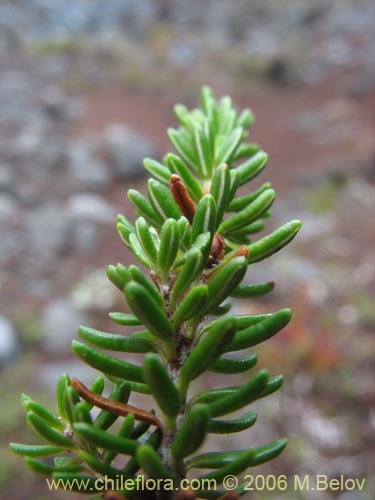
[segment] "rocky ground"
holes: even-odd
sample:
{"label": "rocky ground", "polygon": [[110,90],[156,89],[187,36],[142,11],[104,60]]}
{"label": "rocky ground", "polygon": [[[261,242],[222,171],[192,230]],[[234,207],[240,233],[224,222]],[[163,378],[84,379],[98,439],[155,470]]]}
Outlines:
{"label": "rocky ground", "polygon": [[[220,94],[229,93],[239,106],[250,106],[258,117],[252,137],[270,154],[270,163],[259,182],[271,179],[279,195],[269,229],[294,217],[305,222],[297,242],[266,264],[258,264],[249,272],[248,282],[276,279],[277,287],[271,298],[249,304],[237,303],[238,310],[261,312],[291,305],[296,313],[291,327],[259,350],[260,364],[268,367],[272,374],[285,372],[287,382],[282,394],[259,403],[259,424],[248,435],[249,442],[261,443],[281,435],[291,436],[288,451],[268,468],[258,469],[263,473],[365,476],[370,470],[374,420],[373,367],[369,357],[375,320],[373,294],[375,271],[373,263],[374,156],[374,11],[372,1],[287,1],[238,2],[210,1],[203,13],[199,1],[77,2],[67,10],[64,2],[24,1],[3,1],[0,6],[0,336],[1,449],[0,484],[6,498],[13,499],[50,498],[42,479],[26,474],[22,461],[7,454],[7,440],[30,440],[17,399],[24,390],[45,401],[52,400],[55,382],[63,370],[88,379],[94,375],[70,357],[69,345],[80,323],[111,329],[105,313],[121,308],[121,298],[105,277],[105,266],[118,261],[129,262],[129,255],[114,232],[115,213],[133,214],[124,194],[130,186],[145,189],[141,161],[144,156],[160,156],[170,149],[164,130],[174,123],[172,108],[177,100],[194,107],[201,84],[208,83]],[[319,498],[371,499],[370,493],[326,492]],[[252,499],[281,498],[281,494],[258,492]],[[287,498],[315,498],[310,492],[296,497],[289,490]],[[226,448],[224,439],[215,444]]]}

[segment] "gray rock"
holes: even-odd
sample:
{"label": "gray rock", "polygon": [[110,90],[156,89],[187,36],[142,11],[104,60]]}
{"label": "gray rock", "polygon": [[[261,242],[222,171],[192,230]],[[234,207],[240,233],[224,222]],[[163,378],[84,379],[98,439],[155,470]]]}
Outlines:
{"label": "gray rock", "polygon": [[0,166],[0,191],[10,191],[12,187],[12,185],[14,181],[14,176],[13,172],[12,165],[7,163],[1,163]]}
{"label": "gray rock", "polygon": [[79,187],[90,190],[101,191],[105,190],[108,186],[110,182],[110,175],[106,165],[95,154],[94,148],[87,142],[80,141],[74,144],[71,147],[68,154],[69,158],[69,167],[74,180],[78,183]]}
{"label": "gray rock", "polygon": [[150,156],[154,156],[154,148],[150,141],[142,135],[136,132],[131,130],[124,126],[115,124],[109,127],[105,132],[104,147],[109,160],[113,168],[115,175],[120,179],[127,179],[142,176],[145,172],[142,166],[143,159]]}
{"label": "gray rock", "polygon": [[75,249],[79,255],[87,255],[91,253],[95,252],[98,238],[98,230],[97,226],[95,222],[87,221],[83,221],[80,223],[75,223],[73,231],[73,245]]}
{"label": "gray rock", "polygon": [[[48,84],[42,89],[40,98],[42,107],[42,110],[47,118],[53,122],[62,122],[71,117],[72,106],[79,110],[83,108],[79,105],[80,101],[76,98],[70,98],[65,95],[61,87],[54,85]],[[79,116],[81,113],[75,114],[72,116]]]}
{"label": "gray rock", "polygon": [[44,310],[42,314],[41,323],[43,338],[43,346],[49,354],[58,354],[70,352],[70,346],[71,342],[76,336],[77,330],[79,326],[86,323],[86,316],[80,311],[76,307],[72,301],[67,299],[58,299],[49,303]]}
{"label": "gray rock", "polygon": [[196,48],[191,45],[191,43],[186,43],[182,41],[177,41],[176,43],[172,44],[167,55],[169,61],[172,65],[180,67],[189,67],[196,60],[198,55]]}
{"label": "gray rock", "polygon": [[74,221],[92,221],[98,223],[114,223],[116,215],[115,209],[103,199],[97,195],[84,193],[86,194],[78,194],[73,196],[67,201],[66,208],[66,213],[69,218]]}
{"label": "gray rock", "polygon": [[34,119],[20,131],[14,142],[14,157],[20,160],[22,166],[25,173],[32,177],[39,179],[41,174],[64,166],[65,162],[65,142],[62,136],[52,129],[48,121],[41,119]]}
{"label": "gray rock", "polygon": [[10,321],[4,317],[0,315],[0,366],[10,361],[17,351],[18,345],[18,341],[16,331],[14,327]]}
{"label": "gray rock", "polygon": [[72,224],[61,206],[56,204],[47,203],[31,211],[26,218],[26,228],[33,253],[37,255],[41,258],[62,255],[71,247],[71,238]]}
{"label": "gray rock", "polygon": [[5,222],[14,218],[17,212],[17,205],[13,197],[10,195],[6,193],[1,193],[0,191],[0,223]]}

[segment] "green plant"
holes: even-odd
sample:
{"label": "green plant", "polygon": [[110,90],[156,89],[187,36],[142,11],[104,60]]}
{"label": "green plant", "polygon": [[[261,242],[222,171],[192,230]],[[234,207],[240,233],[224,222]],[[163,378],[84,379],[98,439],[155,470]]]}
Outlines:
{"label": "green plant", "polygon": [[[300,221],[290,222],[253,243],[248,236],[262,230],[276,194],[268,183],[249,194],[236,196],[237,189],[246,184],[261,172],[267,161],[267,155],[256,144],[245,142],[254,115],[247,109],[238,116],[229,97],[216,101],[210,89],[202,88],[202,108],[189,112],[183,105],[176,105],[175,112],[180,125],[179,130],[169,129],[168,134],[178,154],[167,154],[162,164],[149,158],[143,162],[152,177],[148,182],[148,199],[132,188],[127,194],[137,213],[135,224],[122,215],[118,216],[117,229],[124,242],[146,269],[146,273],[134,265],[109,266],[107,273],[110,280],[123,292],[130,311],[110,313],[111,320],[125,327],[139,327],[135,333],[116,335],[85,327],[79,327],[78,335],[83,342],[73,341],[72,349],[85,363],[100,371],[113,387],[108,398],[102,396],[104,378],[99,376],[89,391],[79,380],[62,375],[56,388],[59,418],[27,396],[22,396],[28,423],[48,443],[43,445],[10,444],[13,451],[26,457],[26,462],[34,471],[58,479],[83,479],[87,482],[70,486],[86,493],[102,492],[96,478],[103,476],[120,482],[104,498],[220,498],[225,492],[221,486],[223,478],[274,458],[283,450],[287,441],[280,439],[261,447],[242,450],[197,454],[207,435],[239,432],[252,426],[256,420],[256,411],[249,411],[236,418],[226,419],[222,417],[276,391],[283,383],[283,376],[270,377],[263,369],[242,385],[222,387],[194,394],[190,383],[208,371],[225,375],[247,372],[256,364],[256,355],[248,353],[242,357],[232,357],[231,353],[245,350],[270,338],[289,322],[292,313],[287,309],[268,314],[231,316],[229,297],[251,298],[272,291],[274,283],[242,284],[248,266],[270,256],[292,240],[300,228]],[[191,469],[209,469],[199,477],[216,481],[216,490],[201,489],[193,494],[176,490]],[[127,487],[141,470],[148,478],[165,480],[156,492]],[[151,395],[158,411],[137,408],[127,404],[131,391]],[[121,359],[123,353],[142,353],[144,362],[136,364]],[[230,498],[235,498],[244,492],[240,485]],[[101,409],[95,418],[91,410],[94,406]],[[56,455],[54,461],[39,459]],[[120,355],[114,356],[104,351],[116,351]]]}

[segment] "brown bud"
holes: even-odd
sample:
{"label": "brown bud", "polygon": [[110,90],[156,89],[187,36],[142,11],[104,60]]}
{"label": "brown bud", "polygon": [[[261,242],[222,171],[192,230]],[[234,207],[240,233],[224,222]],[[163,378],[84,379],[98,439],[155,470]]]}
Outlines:
{"label": "brown bud", "polygon": [[216,260],[219,260],[223,258],[225,254],[225,250],[226,244],[224,239],[220,234],[216,233],[214,234],[210,255]]}
{"label": "brown bud", "polygon": [[235,251],[231,258],[231,259],[242,256],[246,258],[248,258],[249,253],[248,248],[246,245],[242,245]]}
{"label": "brown bud", "polygon": [[179,176],[173,173],[170,179],[170,189],[173,196],[175,202],[178,206],[183,214],[191,224],[193,220],[195,213],[196,208],[194,203],[191,198],[186,187]]}

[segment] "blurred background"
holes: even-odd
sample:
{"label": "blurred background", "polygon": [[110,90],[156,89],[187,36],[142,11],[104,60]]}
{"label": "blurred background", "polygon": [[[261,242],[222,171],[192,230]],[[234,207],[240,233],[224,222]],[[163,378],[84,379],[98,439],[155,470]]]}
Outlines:
{"label": "blurred background", "polygon": [[89,383],[97,374],[72,357],[69,346],[79,323],[119,332],[106,314],[124,307],[120,293],[105,279],[107,264],[132,261],[115,230],[115,217],[118,212],[134,216],[126,197],[126,190],[133,186],[144,192],[143,156],[159,158],[170,150],[165,128],[175,125],[172,106],[178,101],[190,107],[198,105],[200,85],[209,84],[219,96],[230,94],[238,107],[250,106],[257,116],[251,135],[270,155],[269,165],[253,186],[271,180],[279,195],[266,231],[296,217],[305,223],[298,237],[289,247],[266,262],[253,265],[246,279],[250,283],[276,279],[277,287],[269,297],[235,303],[237,313],[268,312],[291,305],[295,315],[289,327],[258,349],[259,365],[267,367],[272,375],[284,373],[287,382],[280,392],[255,404],[260,419],[245,435],[218,438],[213,448],[259,446],[277,437],[289,436],[289,446],[279,459],[253,470],[254,474],[317,475],[367,478],[366,491],[293,492],[256,492],[250,498],[257,500],[270,499],[371,500],[373,484],[375,410],[373,340],[375,321],[374,292],[374,132],[375,4],[370,0],[205,0],[108,0],[0,0],[0,324],[0,490],[3,498],[18,500],[67,499],[75,496],[49,492],[43,479],[29,473],[21,458],[8,454],[8,441],[35,443],[38,439],[26,427],[19,397],[22,391],[53,408],[56,379],[65,371]]}

